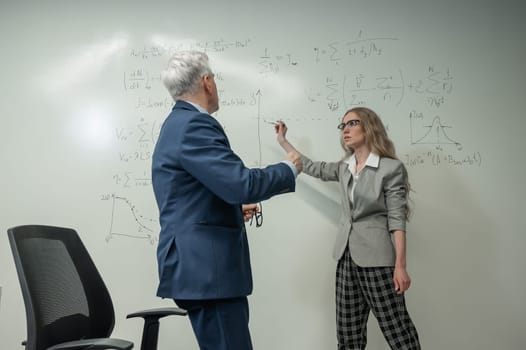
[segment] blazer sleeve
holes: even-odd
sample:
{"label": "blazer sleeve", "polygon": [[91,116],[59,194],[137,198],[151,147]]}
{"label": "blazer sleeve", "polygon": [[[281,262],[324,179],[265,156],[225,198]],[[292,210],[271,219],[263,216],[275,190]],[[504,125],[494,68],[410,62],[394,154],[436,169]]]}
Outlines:
{"label": "blazer sleeve", "polygon": [[388,172],[384,178],[384,193],[388,219],[388,225],[389,231],[399,230],[406,231],[407,195],[407,172],[402,162],[397,161],[392,171]]}
{"label": "blazer sleeve", "polygon": [[183,167],[211,191],[226,202],[233,204],[253,203],[267,199],[279,193],[293,192],[295,188],[295,178],[293,172],[286,164],[282,163],[271,165],[263,169],[256,168],[252,169],[245,167],[242,161],[232,150],[222,128],[216,120],[212,118],[197,117],[190,120],[185,126],[185,130],[181,146],[180,160]]}
{"label": "blazer sleeve", "polygon": [[313,177],[318,178],[324,181],[339,181],[339,176],[340,162],[335,162],[313,161],[305,155],[301,154],[301,157],[303,165],[303,171],[304,173]]}

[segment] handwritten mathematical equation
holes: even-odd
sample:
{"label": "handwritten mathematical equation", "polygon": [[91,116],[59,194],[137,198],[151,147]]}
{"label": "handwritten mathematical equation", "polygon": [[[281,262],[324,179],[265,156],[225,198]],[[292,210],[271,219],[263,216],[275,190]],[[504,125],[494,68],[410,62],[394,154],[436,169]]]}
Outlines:
{"label": "handwritten mathematical equation", "polygon": [[147,144],[155,144],[158,138],[160,131],[161,125],[156,120],[148,121],[143,117],[134,127],[130,128],[125,127],[115,128],[113,134],[116,140],[123,142],[135,142],[142,145]]}
{"label": "handwritten mathematical equation", "polygon": [[151,74],[148,70],[142,68],[138,68],[128,72],[124,72],[123,79],[123,86],[125,91],[144,89],[147,90],[151,90],[153,86],[161,85],[161,77],[160,72]]}
{"label": "handwritten mathematical equation", "polygon": [[231,49],[241,49],[249,47],[251,43],[251,39],[247,38],[232,40],[227,40],[220,38],[220,39],[208,41],[200,41],[180,43],[173,45],[156,45],[144,46],[141,48],[132,48],[130,51],[130,57],[144,60],[148,60],[153,58],[170,56],[175,52],[181,50],[200,50],[206,52],[224,52]]}
{"label": "handwritten mathematical equation", "polygon": [[142,151],[144,150],[135,150],[137,151],[125,152],[119,152],[119,159],[121,162],[125,162],[127,163],[133,161],[151,161],[153,152],[150,150]]}
{"label": "handwritten mathematical equation", "polygon": [[425,104],[431,107],[439,108],[446,100],[445,96],[451,94],[453,90],[453,78],[449,68],[439,70],[429,65],[428,71],[421,76],[406,82],[402,69],[385,74],[361,73],[326,76],[324,81],[319,85],[325,87],[324,91],[311,88],[306,92],[307,101],[314,102],[324,101],[330,111],[337,111],[343,108],[347,109],[358,105],[368,105],[370,100],[374,99],[377,103],[381,102],[398,105],[409,95],[418,96],[423,95],[425,99]]}
{"label": "handwritten mathematical equation", "polygon": [[145,171],[139,173],[131,171],[124,171],[126,172],[118,173],[114,174],[112,178],[114,182],[114,184],[122,188],[147,187],[151,186],[152,182],[150,174]]}
{"label": "handwritten mathematical equation", "polygon": [[265,75],[272,73],[278,73],[285,67],[289,68],[292,67],[296,67],[298,64],[298,62],[294,56],[290,53],[280,53],[276,54],[270,52],[272,51],[265,47],[263,54],[259,58],[258,64],[260,67],[259,73]]}
{"label": "handwritten mathematical equation", "polygon": [[317,63],[333,63],[338,65],[346,58],[350,58],[359,57],[364,59],[373,56],[382,56],[384,52],[383,44],[386,42],[399,40],[396,38],[390,38],[387,37],[383,38],[358,39],[354,41],[343,42],[337,41],[331,42],[324,46],[313,47],[314,57],[314,61]]}
{"label": "handwritten mathematical equation", "polygon": [[249,106],[254,106],[258,105],[259,101],[259,95],[258,97],[259,90],[253,91],[247,91],[242,95],[235,95],[229,94],[228,90],[220,89],[218,92],[220,106],[236,107]]}
{"label": "handwritten mathematical equation", "polygon": [[154,96],[150,96],[146,97],[138,96],[135,105],[135,109],[143,109],[147,110],[152,109],[162,109],[166,110],[170,109],[174,106],[175,102],[168,96],[164,97]]}
{"label": "handwritten mathematical equation", "polygon": [[[313,59],[315,63],[332,62],[337,64],[346,57],[355,57],[366,58],[385,55],[386,47],[401,39],[395,37],[381,36],[368,37],[364,30],[359,30],[355,39],[346,41],[336,40],[330,41],[326,44],[313,47]],[[139,48],[134,48],[130,49],[130,57],[145,60],[161,57],[166,57],[180,50],[200,50],[206,52],[213,52],[222,53],[236,49],[247,49],[253,46],[253,40],[250,38],[245,38],[229,40],[223,38],[219,38],[214,40],[196,41],[188,41],[171,44],[150,45]],[[265,53],[259,57],[264,60],[260,62],[265,68],[264,72],[276,70],[275,61],[282,61],[289,65],[294,66],[298,64],[298,60],[293,57],[294,53],[284,53],[275,55],[271,55],[268,48],[264,48]],[[271,62],[265,60],[275,60]]]}
{"label": "handwritten mathematical equation", "polygon": [[405,154],[402,159],[402,160],[407,167],[413,167],[431,165],[436,167],[445,165],[461,167],[462,166],[482,166],[482,156],[480,152],[476,151],[468,153],[460,154],[445,153],[435,150],[427,151],[414,154]]}

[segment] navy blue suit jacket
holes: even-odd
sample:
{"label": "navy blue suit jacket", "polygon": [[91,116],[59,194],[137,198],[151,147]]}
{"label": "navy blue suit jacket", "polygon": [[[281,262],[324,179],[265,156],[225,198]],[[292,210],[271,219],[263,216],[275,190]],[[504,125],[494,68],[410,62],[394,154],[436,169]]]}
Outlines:
{"label": "navy blue suit jacket", "polygon": [[195,107],[185,101],[178,101],[163,124],[153,155],[152,174],[153,187],[160,214],[161,229],[157,253],[160,283],[156,295],[177,299],[214,299],[245,296],[252,292],[252,278],[248,242],[241,207],[242,203],[254,203],[267,199],[276,194],[294,191],[295,185],[294,174],[287,164],[280,163],[261,169],[249,169],[231,149],[226,134],[217,120],[208,114],[199,112]]}

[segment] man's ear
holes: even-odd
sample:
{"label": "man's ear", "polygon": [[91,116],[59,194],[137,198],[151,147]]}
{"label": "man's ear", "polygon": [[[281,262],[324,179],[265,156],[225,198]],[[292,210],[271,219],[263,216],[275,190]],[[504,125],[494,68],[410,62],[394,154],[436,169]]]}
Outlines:
{"label": "man's ear", "polygon": [[211,77],[208,75],[206,75],[202,77],[202,81],[203,85],[204,88],[207,93],[211,93],[212,89],[213,91],[212,84],[213,83]]}

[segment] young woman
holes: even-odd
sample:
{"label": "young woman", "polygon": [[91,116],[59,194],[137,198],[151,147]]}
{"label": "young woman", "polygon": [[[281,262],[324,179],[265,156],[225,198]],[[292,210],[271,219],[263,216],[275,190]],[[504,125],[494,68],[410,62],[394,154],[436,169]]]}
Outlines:
{"label": "young woman", "polygon": [[[406,309],[404,295],[411,281],[406,269],[406,223],[409,214],[408,199],[409,184],[406,170],[402,162],[397,159],[393,143],[389,138],[382,122],[376,113],[368,108],[358,107],[347,111],[338,127],[345,157],[337,162],[315,162],[302,154],[303,172],[324,181],[338,181],[342,195],[342,211],[333,256],[338,261],[336,275],[336,300],[338,349],[365,349],[367,338],[367,322],[370,311],[375,315],[384,336],[392,349],[420,349],[417,331]],[[296,150],[286,138],[287,126],[281,120],[275,127],[279,144],[288,152]]]}

